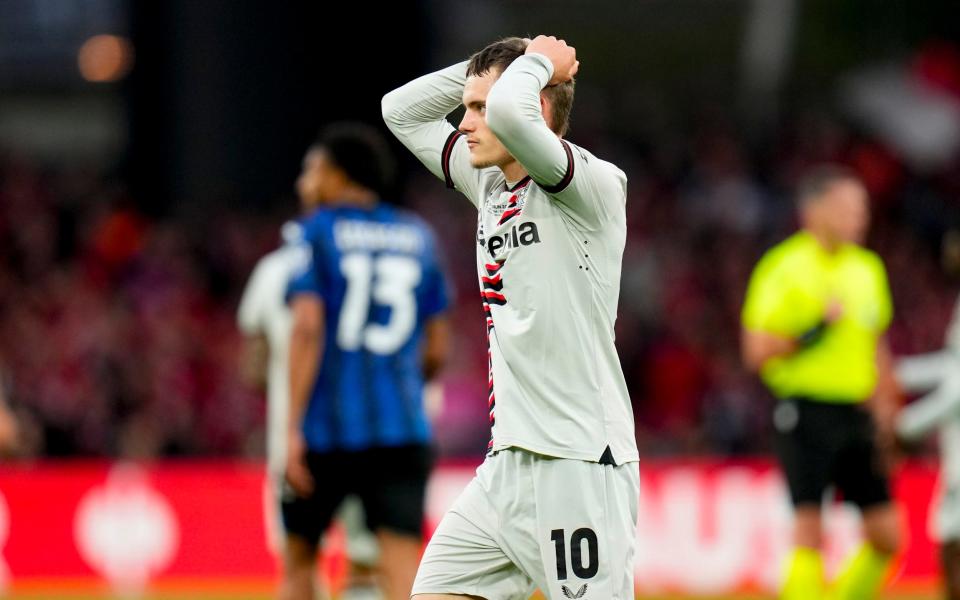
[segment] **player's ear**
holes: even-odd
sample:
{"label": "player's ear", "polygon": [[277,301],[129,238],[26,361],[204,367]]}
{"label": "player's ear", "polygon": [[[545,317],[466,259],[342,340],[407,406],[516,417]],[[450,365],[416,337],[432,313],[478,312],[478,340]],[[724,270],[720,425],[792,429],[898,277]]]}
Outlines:
{"label": "player's ear", "polygon": [[344,169],[336,165],[334,165],[329,174],[330,181],[329,182],[332,188],[336,189],[337,193],[344,187],[350,184],[350,178]]}

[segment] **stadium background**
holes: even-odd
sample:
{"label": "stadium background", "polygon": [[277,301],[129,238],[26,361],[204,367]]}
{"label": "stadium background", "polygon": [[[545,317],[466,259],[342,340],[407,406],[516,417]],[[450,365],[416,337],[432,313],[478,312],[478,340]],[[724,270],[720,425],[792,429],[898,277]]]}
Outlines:
{"label": "stadium background", "polygon": [[[738,362],[738,314],[747,275],[761,252],[795,226],[788,190],[805,166],[829,159],[857,168],[871,190],[875,219],[869,243],[886,259],[898,312],[890,336],[896,354],[940,348],[957,285],[940,267],[940,246],[960,220],[960,27],[952,1],[782,0],[503,1],[423,0],[381,5],[247,1],[0,0],[0,383],[20,425],[20,443],[0,467],[0,584],[8,595],[98,593],[223,594],[267,594],[275,566],[262,541],[260,458],[263,450],[263,399],[237,376],[241,341],[233,320],[239,293],[256,259],[277,244],[280,223],[295,213],[292,185],[303,151],[322,124],[347,117],[378,123],[381,94],[420,73],[455,62],[497,36],[554,33],[576,45],[582,64],[570,137],[628,171],[628,230],[617,340],[635,411],[651,515],[639,541],[687,540],[673,550],[714,565],[714,578],[696,580],[665,558],[637,566],[641,592],[763,590],[786,532],[782,490],[768,463],[770,398]],[[472,259],[475,218],[469,206],[397,150],[406,167],[392,199],[420,211],[437,228],[457,292],[454,353],[444,376],[445,402],[436,431],[443,464],[430,500],[436,512],[482,455],[488,435],[484,397],[484,341]],[[923,455],[904,466],[899,488],[910,495],[911,546],[900,573],[900,589],[930,587],[934,562],[924,520],[935,471]],[[840,509],[834,529],[837,548],[849,543],[852,517]],[[690,532],[655,507],[659,503],[688,510]],[[767,514],[752,532],[738,515]],[[729,563],[739,547],[745,563]]]}

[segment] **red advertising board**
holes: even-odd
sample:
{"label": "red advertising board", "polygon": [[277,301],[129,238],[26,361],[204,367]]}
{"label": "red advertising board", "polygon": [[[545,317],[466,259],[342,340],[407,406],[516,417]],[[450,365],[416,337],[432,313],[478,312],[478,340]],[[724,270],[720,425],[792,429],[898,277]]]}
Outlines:
{"label": "red advertising board", "polygon": [[[267,586],[276,574],[276,562],[268,547],[266,530],[273,521],[261,466],[251,463],[209,462],[166,462],[157,464],[41,463],[0,467],[0,589],[49,582],[85,582],[132,590],[178,582],[194,585],[255,581]],[[643,463],[636,569],[638,589],[647,592],[722,593],[737,590],[769,590],[775,587],[789,542],[790,511],[780,473],[766,461],[737,463],[705,460]],[[902,468],[896,480],[896,494],[902,505],[908,539],[891,584],[903,588],[930,587],[936,580],[936,549],[927,532],[929,506],[936,482],[935,466],[914,464]],[[472,475],[474,467],[449,465],[436,469],[428,493],[428,531],[432,528]],[[853,509],[839,505],[827,512],[828,531],[827,556],[832,569],[858,541],[859,517]]]}

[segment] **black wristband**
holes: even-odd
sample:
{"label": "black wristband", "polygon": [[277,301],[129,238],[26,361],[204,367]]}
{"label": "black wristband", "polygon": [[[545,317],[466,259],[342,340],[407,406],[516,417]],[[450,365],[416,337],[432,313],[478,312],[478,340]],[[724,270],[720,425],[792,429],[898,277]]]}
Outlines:
{"label": "black wristband", "polygon": [[827,320],[821,320],[820,322],[797,337],[797,342],[801,348],[807,348],[819,342],[822,338],[830,324]]}

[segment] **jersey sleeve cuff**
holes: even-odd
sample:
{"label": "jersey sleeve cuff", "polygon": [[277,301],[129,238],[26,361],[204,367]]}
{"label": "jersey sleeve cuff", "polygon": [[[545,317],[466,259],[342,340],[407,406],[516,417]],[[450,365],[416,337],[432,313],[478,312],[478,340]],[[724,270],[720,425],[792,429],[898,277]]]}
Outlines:
{"label": "jersey sleeve cuff", "polygon": [[569,143],[561,139],[560,141],[566,154],[567,164],[564,176],[557,184],[553,185],[538,184],[543,190],[549,194],[558,194],[567,188],[573,179],[575,168],[575,163],[572,151]]}
{"label": "jersey sleeve cuff", "polygon": [[521,65],[526,66],[529,64],[528,71],[537,78],[541,89],[547,86],[554,73],[553,63],[544,55],[539,53],[529,53],[517,59],[517,62],[522,61]]}

